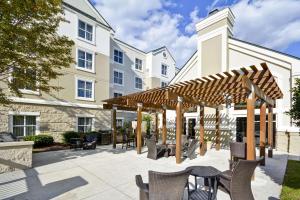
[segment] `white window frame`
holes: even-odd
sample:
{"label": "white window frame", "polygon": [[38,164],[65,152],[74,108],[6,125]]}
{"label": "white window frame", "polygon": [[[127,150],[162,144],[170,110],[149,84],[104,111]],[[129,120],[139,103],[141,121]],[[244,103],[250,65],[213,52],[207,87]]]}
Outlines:
{"label": "white window frame", "polygon": [[[163,77],[167,77],[168,75],[168,70],[169,66],[167,64],[163,63],[161,63],[161,74]],[[163,74],[162,71],[162,67],[165,66],[166,66],[166,74]]]}
{"label": "white window frame", "polygon": [[[164,81],[161,81],[161,87],[166,87],[168,85],[168,82]],[[166,86],[162,86],[163,83],[167,84],[166,85]]]}
{"label": "white window frame", "polygon": [[124,96],[124,92],[118,91],[114,90],[116,91],[113,91],[113,96],[114,98],[114,94],[117,93],[122,94],[120,95]]}
{"label": "white window frame", "polygon": [[[135,76],[134,81],[134,88],[138,90],[143,90],[143,79],[141,77],[137,76]],[[136,78],[138,78],[142,80],[142,88],[137,88],[136,85]]]}
{"label": "white window frame", "polygon": [[[113,84],[119,86],[124,86],[124,79],[125,81],[124,77],[125,79],[124,73],[125,75],[124,71],[118,69],[114,69],[113,72]],[[122,75],[122,84],[116,83],[115,84],[114,77],[114,72],[122,73],[123,77]]]}
{"label": "white window frame", "polygon": [[78,132],[78,118],[92,118],[91,131],[95,131],[95,115],[83,114],[76,114],[76,118],[75,121],[76,119],[75,128],[76,132]]}
{"label": "white window frame", "polygon": [[[22,112],[9,111],[8,114],[8,116],[9,120],[8,118],[9,123],[8,130],[9,132],[13,133],[13,116],[35,116],[36,118],[36,128],[35,135],[41,134],[40,133],[40,112],[24,112],[20,111]],[[26,133],[26,130],[25,131]]]}
{"label": "white window frame", "polygon": [[[81,18],[77,18],[77,38],[80,40],[84,41],[88,43],[93,44],[95,43],[95,28],[96,26],[92,24]],[[92,34],[92,39],[91,41],[86,39],[87,38],[83,38],[79,36],[79,21],[85,22],[84,23],[89,25],[92,26],[93,29]]]}
{"label": "white window frame", "polygon": [[[76,47],[76,69],[83,71],[94,73],[95,73],[95,52],[90,51],[83,48],[78,47],[77,49]],[[79,67],[78,63],[78,59],[79,57],[78,52],[79,50],[84,52],[87,53],[92,54],[92,68],[91,70],[86,68]]]}
{"label": "white window frame", "polygon": [[[87,78],[75,76],[75,99],[80,100],[90,101],[94,101],[95,91],[95,81],[96,80]],[[84,81],[87,82],[92,82],[92,95],[91,95],[92,97],[91,98],[81,97],[78,96],[78,80]]]}
{"label": "white window frame", "polygon": [[[134,68],[136,71],[143,72],[143,64],[144,64],[143,60],[137,57],[135,57],[134,60]],[[136,59],[141,60],[141,69],[137,69],[136,66]]]}
{"label": "white window frame", "polygon": [[124,117],[116,117],[116,124],[117,127],[120,127],[118,126],[117,125],[118,124],[117,121],[119,120],[123,121],[120,123],[122,124],[121,127],[125,126],[124,125]]}
{"label": "white window frame", "polygon": [[[113,53],[112,54],[113,58],[112,58],[114,63],[121,65],[124,65],[124,58],[125,52],[122,50],[118,48],[114,47],[113,49]],[[122,63],[120,63],[114,60],[114,56],[116,56],[114,54],[115,50],[120,51],[118,52],[122,52],[123,56],[122,61]]]}
{"label": "white window frame", "polygon": [[[40,95],[40,91],[39,89],[35,90],[23,89],[18,89],[20,93],[34,95]],[[12,72],[13,69],[11,67],[9,76],[8,81],[11,82],[12,82],[14,78],[13,79]],[[38,85],[39,83],[37,80],[36,84]]]}

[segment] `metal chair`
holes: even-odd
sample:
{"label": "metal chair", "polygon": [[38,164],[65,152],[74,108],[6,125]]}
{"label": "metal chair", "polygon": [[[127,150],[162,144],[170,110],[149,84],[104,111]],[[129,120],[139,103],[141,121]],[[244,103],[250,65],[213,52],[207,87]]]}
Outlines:
{"label": "metal chair", "polygon": [[87,135],[86,137],[85,135],[84,141],[82,145],[83,149],[96,149],[97,140],[97,136],[93,135]]}
{"label": "metal chair", "polygon": [[165,173],[159,172],[149,171],[149,184],[143,182],[142,178],[140,175],[136,175],[136,183],[140,190],[140,200],[180,200],[183,198],[185,187],[187,183],[189,175],[190,175],[191,169],[187,169],[182,171],[169,173]]}
{"label": "metal chair", "polygon": [[218,186],[222,191],[227,192],[230,196],[231,200],[254,200],[254,199],[251,188],[251,179],[255,170],[256,166],[263,160],[263,156],[258,160],[239,160],[233,170],[229,170],[222,172],[219,176]]}

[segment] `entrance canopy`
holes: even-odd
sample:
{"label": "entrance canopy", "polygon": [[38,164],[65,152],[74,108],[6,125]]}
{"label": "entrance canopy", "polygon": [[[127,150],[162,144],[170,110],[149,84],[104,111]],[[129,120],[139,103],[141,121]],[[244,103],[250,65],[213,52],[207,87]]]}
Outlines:
{"label": "entrance canopy", "polygon": [[262,99],[269,105],[274,106],[275,100],[284,97],[266,63],[263,63],[259,66],[252,66],[226,72],[216,74],[192,80],[177,83],[161,88],[156,88],[115,98],[104,100],[107,104],[103,108],[110,109],[114,106],[121,110],[136,110],[137,106],[137,103],[143,103],[143,110],[150,110],[161,109],[163,105],[165,109],[175,110],[177,102],[177,97],[183,97],[182,107],[187,109],[193,107],[201,105],[207,107],[213,107],[215,108],[222,104],[233,103],[239,103],[246,102],[247,96],[253,91],[257,99]]}

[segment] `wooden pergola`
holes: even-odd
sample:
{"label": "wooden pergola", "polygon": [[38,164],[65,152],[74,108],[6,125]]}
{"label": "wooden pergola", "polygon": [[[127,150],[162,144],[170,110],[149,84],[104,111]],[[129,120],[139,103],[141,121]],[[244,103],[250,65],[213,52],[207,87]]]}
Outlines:
{"label": "wooden pergola", "polygon": [[176,163],[181,163],[181,142],[183,113],[191,108],[200,107],[200,142],[200,155],[204,155],[204,121],[204,107],[216,108],[216,137],[215,142],[217,151],[220,149],[220,107],[224,104],[231,104],[246,103],[247,113],[247,160],[256,160],[255,147],[255,131],[254,127],[255,103],[258,99],[260,103],[260,156],[265,156],[266,139],[266,109],[268,106],[268,132],[269,134],[267,143],[269,146],[271,157],[273,146],[273,129],[272,125],[273,117],[273,108],[275,105],[275,100],[284,97],[266,63],[263,63],[259,66],[253,66],[241,68],[237,70],[215,74],[204,77],[169,85],[167,87],[151,89],[144,91],[106,100],[104,100],[104,109],[112,109],[113,143],[114,149],[116,145],[116,110],[137,111],[137,153],[141,154],[141,133],[142,111],[158,112],[162,112],[163,123],[162,124],[162,141],[165,145],[167,132],[166,123],[166,109],[176,110]]}

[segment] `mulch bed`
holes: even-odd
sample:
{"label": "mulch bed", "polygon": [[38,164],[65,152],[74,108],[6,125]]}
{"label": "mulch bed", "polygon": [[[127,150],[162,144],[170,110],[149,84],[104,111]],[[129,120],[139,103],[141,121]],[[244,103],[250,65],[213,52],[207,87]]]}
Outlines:
{"label": "mulch bed", "polygon": [[54,143],[53,145],[45,147],[34,148],[33,151],[33,153],[37,153],[50,151],[54,151],[63,150],[70,149],[70,145],[66,144],[58,143]]}

